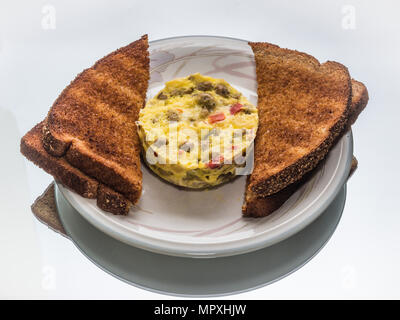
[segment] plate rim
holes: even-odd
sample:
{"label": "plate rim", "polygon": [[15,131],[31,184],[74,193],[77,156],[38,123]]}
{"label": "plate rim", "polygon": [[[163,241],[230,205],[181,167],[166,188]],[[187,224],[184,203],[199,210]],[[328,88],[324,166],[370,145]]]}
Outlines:
{"label": "plate rim", "polygon": [[[161,242],[166,245],[151,243],[139,239],[135,239],[112,226],[108,226],[100,222],[87,213],[84,206],[83,206],[68,195],[69,190],[62,185],[55,181],[61,192],[70,204],[90,223],[100,230],[116,239],[133,246],[143,249],[158,253],[176,256],[204,258],[228,256],[250,252],[272,245],[285,239],[300,231],[316,219],[328,206],[336,196],[345,182],[350,169],[353,152],[353,136],[351,130],[338,141],[341,146],[341,153],[345,153],[347,158],[339,161],[337,169],[341,167],[342,175],[338,178],[337,172],[326,188],[319,201],[311,204],[304,212],[314,212],[309,214],[299,222],[286,224],[286,228],[277,235],[267,236],[266,239],[261,238],[258,242],[242,245],[239,244],[231,245],[229,249],[225,248],[219,249],[208,249],[195,247],[191,250],[184,248],[171,247],[171,242],[167,241]],[[229,37],[206,35],[189,35],[172,37],[150,41],[149,44],[167,41],[194,38],[209,38],[220,39],[244,42],[249,42],[242,39]]]}

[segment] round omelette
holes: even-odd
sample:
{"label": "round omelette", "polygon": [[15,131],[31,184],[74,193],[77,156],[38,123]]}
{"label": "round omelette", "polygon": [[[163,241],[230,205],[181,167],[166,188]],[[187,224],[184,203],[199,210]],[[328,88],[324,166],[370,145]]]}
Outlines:
{"label": "round omelette", "polygon": [[160,177],[176,185],[191,188],[203,188],[212,187],[227,181],[239,174],[241,168],[246,167],[258,124],[258,117],[257,108],[253,105],[239,92],[222,79],[216,79],[197,73],[184,78],[175,79],[166,83],[164,88],[146,103],[145,107],[140,111],[138,124],[138,132],[143,149],[143,158],[151,169]]}

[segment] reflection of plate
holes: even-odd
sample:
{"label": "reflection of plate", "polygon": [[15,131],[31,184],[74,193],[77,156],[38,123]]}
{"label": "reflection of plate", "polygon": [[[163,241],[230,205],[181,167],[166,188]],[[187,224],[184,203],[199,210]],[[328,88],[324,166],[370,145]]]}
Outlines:
{"label": "reflection of plate", "polygon": [[266,285],[279,279],[298,269],[312,258],[328,240],[334,231],[340,219],[345,201],[345,187],[343,187],[335,199],[323,213],[311,224],[295,235],[275,245],[250,253],[229,257],[210,259],[193,259],[156,254],[124,244],[99,231],[82,218],[63,197],[61,193],[56,190],[56,197],[59,216],[68,235],[77,246],[91,261],[104,270],[122,280],[139,287],[162,293],[189,296],[211,296],[238,293]]}
{"label": "reflection of plate", "polygon": [[[352,138],[350,133],[345,135],[330,153],[325,164],[310,181],[299,190],[278,210],[271,215],[261,219],[241,218],[241,208],[245,186],[245,177],[239,177],[232,182],[211,190],[203,191],[191,191],[181,190],[160,180],[143,167],[143,194],[138,204],[127,217],[111,215],[100,210],[96,205],[94,200],[85,199],[63,187],[59,186],[66,199],[92,224],[109,235],[131,245],[165,254],[196,257],[225,256],[237,254],[254,250],[271,245],[288,237],[302,229],[317,217],[335,197],[346,180],[350,167],[352,155]],[[245,41],[225,38],[196,36],[167,39],[150,43],[151,63],[151,78],[148,96],[150,97],[161,89],[165,81],[197,72],[219,78],[223,78],[249,98],[252,103],[256,104],[256,82],[253,56],[250,48]]]}

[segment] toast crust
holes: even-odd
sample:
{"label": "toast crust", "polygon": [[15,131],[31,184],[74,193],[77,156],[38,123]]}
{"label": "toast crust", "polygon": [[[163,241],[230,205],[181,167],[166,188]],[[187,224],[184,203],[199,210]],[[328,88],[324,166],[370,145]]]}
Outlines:
{"label": "toast crust", "polygon": [[245,202],[242,208],[242,213],[244,217],[250,217],[257,218],[264,217],[270,214],[282,206],[298,188],[301,184],[299,182],[295,182],[277,193],[266,197],[260,197],[253,194],[247,193],[246,196]]}
{"label": "toast crust", "polygon": [[[255,217],[255,218],[267,216],[284,204],[290,197],[307,179],[307,177],[303,177],[300,181],[293,183],[282,190],[272,195],[264,197],[255,195],[247,191],[244,203],[242,209],[243,216],[248,217]],[[366,106],[368,102],[368,90],[364,84],[356,80],[352,79],[352,88],[354,93],[352,99],[348,122],[343,132],[344,133],[348,131],[359,115]],[[350,177],[356,168],[358,163],[355,157],[353,157],[351,170],[349,176]],[[310,174],[316,170],[314,169]]]}
{"label": "toast crust", "polygon": [[83,197],[92,199],[97,198],[97,205],[104,210],[116,214],[127,214],[132,203],[118,193],[111,189],[106,187],[94,179],[88,176],[68,162],[62,157],[56,157],[49,154],[44,148],[42,142],[42,134],[44,122],[38,124],[22,137],[20,147],[20,151],[25,157],[53,176],[56,180]]}
{"label": "toast crust", "polygon": [[267,196],[278,192],[298,180],[317,165],[326,155],[335,140],[343,130],[347,122],[351,101],[351,79],[346,67],[336,62],[329,61],[321,64],[314,58],[306,54],[264,43],[249,43],[255,54],[258,87],[259,131],[255,140],[255,156],[254,169],[249,179],[248,191],[257,195]]}
{"label": "toast crust", "polygon": [[352,125],[355,123],[359,115],[364,109],[367,105],[369,100],[369,96],[368,91],[366,87],[363,83],[356,80],[352,79],[352,100],[351,109],[346,127],[346,131],[350,130]]}
{"label": "toast crust", "polygon": [[94,179],[90,178],[84,174],[78,169],[70,165],[64,158],[56,157],[49,155],[44,148],[41,141],[42,135],[43,121],[34,127],[21,138],[20,151],[26,158],[34,163],[68,187],[80,195],[86,198],[96,198],[99,183]]}
{"label": "toast crust", "polygon": [[116,215],[128,215],[132,203],[126,199],[123,195],[109,188],[102,184],[100,184],[98,189],[97,196],[97,206],[101,209],[108,212],[112,213]]}
{"label": "toast crust", "polygon": [[65,158],[70,164],[109,187],[121,193],[133,203],[137,202],[141,193],[142,176],[140,161],[140,149],[136,126],[139,111],[144,106],[149,77],[149,62],[147,34],[140,39],[115,51],[96,62],[94,66],[80,73],[71,84],[64,89],[51,108],[45,122],[42,135],[44,149],[51,155]]}

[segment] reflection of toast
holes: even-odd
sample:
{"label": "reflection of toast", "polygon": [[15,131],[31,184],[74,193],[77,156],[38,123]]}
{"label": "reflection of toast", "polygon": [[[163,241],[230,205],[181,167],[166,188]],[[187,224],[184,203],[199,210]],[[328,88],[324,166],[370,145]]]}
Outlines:
{"label": "reflection of toast", "polygon": [[[260,196],[253,196],[247,192],[245,203],[243,207],[243,215],[245,216],[262,217],[267,215],[278,209],[307,179],[309,175],[307,173],[303,178],[296,182],[291,184],[282,190],[272,195],[264,197]],[[346,128],[343,133],[347,132],[356,120],[358,116],[368,103],[368,91],[364,84],[353,79],[352,82],[352,101],[349,115],[349,119]],[[357,165],[357,161],[353,156],[352,171],[354,171]]]}
{"label": "reflection of toast", "polygon": [[131,203],[135,203],[140,197],[142,185],[142,175],[140,167],[140,147],[135,123],[140,109],[144,106],[149,77],[149,62],[147,36],[143,36],[141,39],[108,55],[100,60],[92,67],[82,72],[61,94],[52,106],[45,121],[37,125],[21,139],[21,153],[52,175],[59,181],[84,197],[96,198],[100,208],[118,214],[127,214]]}

